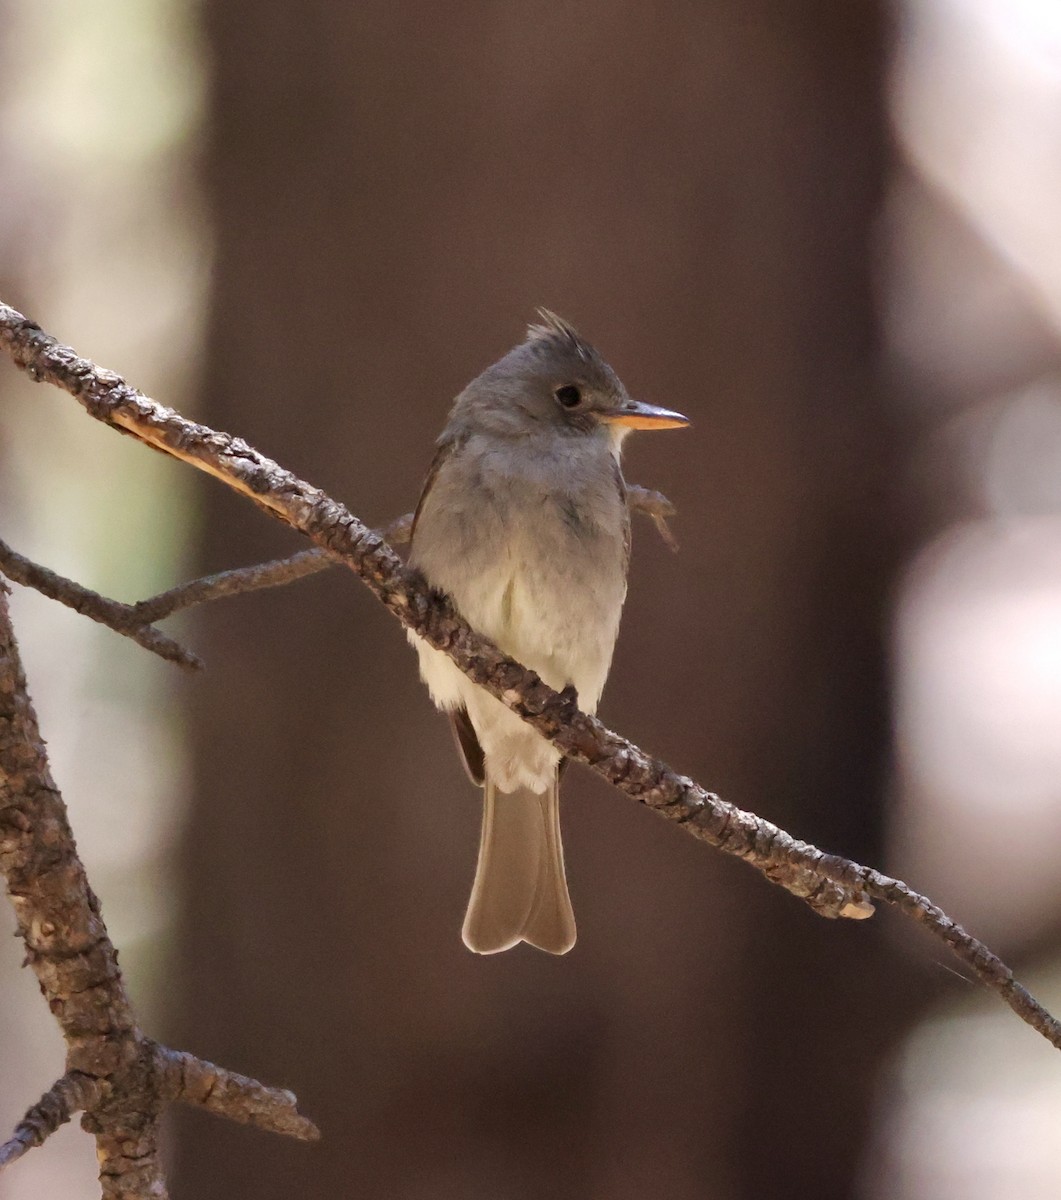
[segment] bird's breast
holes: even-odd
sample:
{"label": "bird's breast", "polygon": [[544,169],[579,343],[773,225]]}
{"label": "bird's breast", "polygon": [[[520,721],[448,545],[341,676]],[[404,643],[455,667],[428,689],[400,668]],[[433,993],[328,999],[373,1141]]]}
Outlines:
{"label": "bird's breast", "polygon": [[434,585],[448,592],[470,624],[558,689],[573,683],[583,704],[595,707],[609,667],[626,588],[626,509],[612,462],[532,461],[514,464],[511,457],[486,452],[441,469],[419,517],[411,559]]}

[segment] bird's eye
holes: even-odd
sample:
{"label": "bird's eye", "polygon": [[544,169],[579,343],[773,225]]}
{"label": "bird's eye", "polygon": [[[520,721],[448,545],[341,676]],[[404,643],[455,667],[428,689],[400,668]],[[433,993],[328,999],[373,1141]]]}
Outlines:
{"label": "bird's eye", "polygon": [[557,389],[554,395],[561,406],[568,409],[572,409],[578,406],[582,400],[582,394],[579,388],[574,385],[565,385]]}

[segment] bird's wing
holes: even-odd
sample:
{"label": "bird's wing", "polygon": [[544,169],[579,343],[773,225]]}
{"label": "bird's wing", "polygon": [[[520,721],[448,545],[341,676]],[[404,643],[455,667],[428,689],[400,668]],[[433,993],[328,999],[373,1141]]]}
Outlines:
{"label": "bird's wing", "polygon": [[414,513],[410,533],[410,544],[414,538],[418,520],[424,506],[427,501],[436,477],[444,464],[453,453],[460,448],[465,439],[461,437],[453,436],[447,437],[440,441],[422,488],[420,496]]}
{"label": "bird's wing", "polygon": [[619,462],[615,460],[613,466],[614,479],[620,499],[624,516],[623,521],[623,574],[626,575],[628,571],[631,549],[631,526],[629,508],[627,501],[627,488]]}
{"label": "bird's wing", "polygon": [[[466,709],[461,707],[449,711],[451,729],[464,766],[472,782],[478,786],[483,786],[485,777],[484,753]],[[444,464],[463,442],[463,438],[449,437],[440,442],[424,483],[413,518],[410,535],[410,542],[414,540],[417,523],[437,477]]]}
{"label": "bird's wing", "polygon": [[466,709],[462,707],[448,711],[455,740],[468,776],[475,785],[483,786],[485,778],[485,765],[484,752]]}

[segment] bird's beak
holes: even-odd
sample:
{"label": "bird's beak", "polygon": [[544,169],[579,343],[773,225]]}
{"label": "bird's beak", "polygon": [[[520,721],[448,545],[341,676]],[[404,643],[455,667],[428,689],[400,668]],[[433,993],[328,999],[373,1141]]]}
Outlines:
{"label": "bird's beak", "polygon": [[680,413],[633,400],[628,400],[618,408],[598,414],[603,420],[610,424],[625,426],[629,428],[652,430],[684,427],[690,424],[689,419]]}

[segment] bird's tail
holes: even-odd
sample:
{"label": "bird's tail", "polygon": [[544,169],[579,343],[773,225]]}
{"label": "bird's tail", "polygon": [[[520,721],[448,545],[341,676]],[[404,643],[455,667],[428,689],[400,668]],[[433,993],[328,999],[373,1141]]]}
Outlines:
{"label": "bird's tail", "polygon": [[559,780],[555,775],[548,790],[540,794],[523,788],[511,793],[499,793],[487,774],[484,790],[484,811],[477,871],[463,927],[463,941],[473,952],[488,954],[506,950],[522,940],[553,954],[565,954],[575,943],[576,931],[565,875],[559,820]]}

